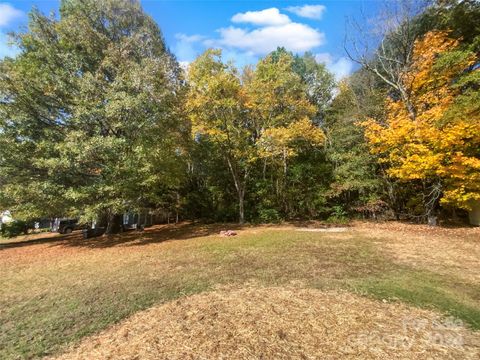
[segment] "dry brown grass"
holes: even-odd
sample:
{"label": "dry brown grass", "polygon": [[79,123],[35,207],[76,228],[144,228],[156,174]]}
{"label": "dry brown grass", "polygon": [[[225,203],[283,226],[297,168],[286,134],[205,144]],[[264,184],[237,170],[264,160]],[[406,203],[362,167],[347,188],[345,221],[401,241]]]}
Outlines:
{"label": "dry brown grass", "polygon": [[424,225],[401,224],[403,223],[357,223],[354,227],[355,231],[362,236],[366,236],[379,243],[380,247],[385,251],[387,256],[398,262],[418,268],[422,268],[446,275],[453,274],[467,280],[480,284],[480,228],[446,228],[438,227],[434,228]]}
{"label": "dry brown grass", "polygon": [[[480,329],[480,283],[478,279],[480,252],[480,229],[434,229],[417,225],[357,223],[342,232],[307,232],[295,230],[322,225],[314,222],[269,226],[199,225],[188,224],[157,226],[141,233],[131,232],[116,236],[84,240],[78,233],[65,237],[44,238],[0,244],[0,289],[0,359],[34,358],[60,353],[86,336],[97,333],[141,310],[180,298],[188,302],[186,296],[211,290],[217,286],[234,286],[239,291],[256,291],[240,288],[251,281],[262,286],[279,288],[299,280],[305,288],[348,290],[382,299],[404,301],[417,306],[456,316],[473,329]],[[219,230],[236,229],[239,236],[228,238],[219,236]],[[231,289],[219,291],[231,300]],[[260,298],[258,307],[266,309]]]}
{"label": "dry brown grass", "polygon": [[343,292],[327,292],[290,286],[284,287],[259,287],[250,285],[239,288],[225,288],[184,298],[138,313],[129,319],[98,335],[84,340],[78,347],[58,358],[63,360],[100,359],[359,359],[477,359],[480,354],[480,336],[452,323],[445,322],[435,313],[408,307],[399,303],[393,304],[370,300]]}

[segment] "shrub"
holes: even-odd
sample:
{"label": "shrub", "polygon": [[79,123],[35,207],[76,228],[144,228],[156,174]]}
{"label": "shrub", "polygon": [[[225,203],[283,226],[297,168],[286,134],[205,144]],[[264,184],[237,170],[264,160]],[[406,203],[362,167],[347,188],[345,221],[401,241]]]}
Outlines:
{"label": "shrub", "polygon": [[281,217],[277,210],[273,209],[260,209],[259,212],[259,218],[260,222],[265,223],[277,223],[281,221]]}
{"label": "shrub", "polygon": [[346,223],[348,222],[347,213],[341,205],[336,205],[332,207],[332,211],[330,215],[326,221],[329,223]]}
{"label": "shrub", "polygon": [[1,228],[0,233],[3,237],[9,238],[21,235],[27,233],[28,229],[27,223],[23,221],[17,220],[16,220],[9,223],[4,224],[3,223]]}

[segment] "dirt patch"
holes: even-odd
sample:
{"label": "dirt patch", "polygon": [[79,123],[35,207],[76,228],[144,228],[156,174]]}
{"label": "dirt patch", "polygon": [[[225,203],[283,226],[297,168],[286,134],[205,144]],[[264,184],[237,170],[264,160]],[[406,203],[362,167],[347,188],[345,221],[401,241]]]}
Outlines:
{"label": "dirt patch", "polygon": [[288,359],[355,359],[477,359],[480,352],[480,335],[464,328],[456,321],[443,319],[435,313],[408,307],[398,303],[385,303],[342,292],[323,292],[319,290],[290,287],[277,287],[263,288],[250,285],[240,288],[222,288],[213,292],[190,296],[139,313],[99,335],[85,339],[79,346],[57,359]]}
{"label": "dirt patch", "polygon": [[331,227],[329,228],[302,228],[296,229],[296,231],[309,232],[327,232],[332,233],[345,232],[349,229],[345,227]]}

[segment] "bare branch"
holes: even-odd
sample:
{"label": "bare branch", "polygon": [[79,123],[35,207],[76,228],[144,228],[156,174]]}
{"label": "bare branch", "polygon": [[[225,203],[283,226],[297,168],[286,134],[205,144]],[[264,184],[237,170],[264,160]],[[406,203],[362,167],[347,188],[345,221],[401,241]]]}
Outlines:
{"label": "bare branch", "polygon": [[415,33],[413,23],[417,15],[425,10],[430,4],[429,0],[420,1],[412,0],[403,0],[399,1],[386,1],[375,19],[367,18],[364,14],[362,20],[349,19],[350,31],[346,32],[344,43],[345,52],[350,59],[372,73],[389,87],[397,92],[407,105],[410,116],[414,118],[415,114],[409,100],[409,85],[403,81],[404,76],[410,69],[415,40],[419,34]]}

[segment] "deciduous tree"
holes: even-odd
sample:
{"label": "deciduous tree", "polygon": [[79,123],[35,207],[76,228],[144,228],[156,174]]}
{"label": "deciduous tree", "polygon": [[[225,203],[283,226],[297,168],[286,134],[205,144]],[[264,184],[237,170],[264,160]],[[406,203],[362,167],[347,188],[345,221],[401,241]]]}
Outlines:
{"label": "deciduous tree", "polygon": [[410,93],[410,103],[417,115],[412,119],[407,104],[401,99],[389,98],[386,103],[387,115],[386,123],[380,123],[372,119],[364,123],[367,137],[373,153],[378,154],[382,162],[388,164],[390,175],[403,181],[421,181],[425,188],[424,201],[427,216],[433,215],[438,200],[447,205],[468,208],[471,201],[480,199],[480,113],[478,88],[480,72],[478,68],[478,49],[460,47],[458,40],[451,38],[447,31],[431,31],[415,43],[411,70],[403,74],[402,79],[404,85]]}
{"label": "deciduous tree", "polygon": [[21,51],[18,57],[1,61],[0,90],[0,144],[2,151],[0,162],[0,180],[3,206],[25,217],[73,215],[81,215],[85,218],[105,217],[111,222],[115,215],[127,209],[157,206],[165,192],[178,186],[182,167],[179,160],[182,149],[182,134],[188,132],[188,127],[179,114],[179,99],[182,79],[178,65],[166,48],[161,32],[155,22],[145,14],[138,1],[118,0],[61,1],[59,18],[45,16],[35,9],[31,12],[28,31],[15,35]]}

